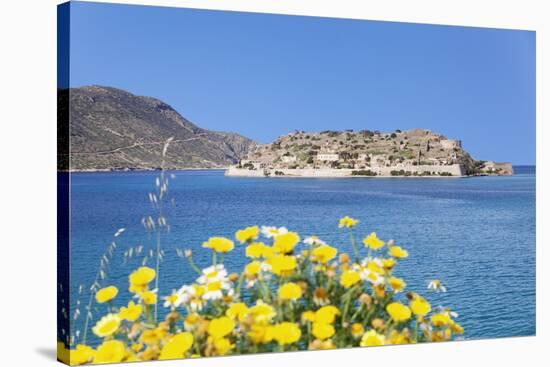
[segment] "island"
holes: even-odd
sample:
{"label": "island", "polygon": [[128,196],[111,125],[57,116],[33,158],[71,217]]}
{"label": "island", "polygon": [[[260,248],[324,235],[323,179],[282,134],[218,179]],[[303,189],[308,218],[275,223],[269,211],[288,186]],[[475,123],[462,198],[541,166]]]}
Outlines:
{"label": "island", "polygon": [[366,130],[356,131],[351,130],[314,132],[296,131],[280,137],[270,144],[258,144],[251,148],[246,157],[225,171],[225,176],[254,177],[461,177],[491,175],[513,175],[512,163],[498,163],[493,161],[477,160],[464,150],[461,141],[449,139],[443,135],[424,129],[414,129],[406,131],[383,132]]}

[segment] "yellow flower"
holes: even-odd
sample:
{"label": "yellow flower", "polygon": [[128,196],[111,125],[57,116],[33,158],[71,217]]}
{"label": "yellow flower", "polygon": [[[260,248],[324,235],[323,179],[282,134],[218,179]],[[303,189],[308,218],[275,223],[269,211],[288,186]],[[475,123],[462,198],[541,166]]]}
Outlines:
{"label": "yellow flower", "polygon": [[259,230],[260,231],[258,226],[253,226],[237,231],[235,234],[236,239],[241,243],[242,243],[253,240],[258,238],[259,234]]}
{"label": "yellow flower", "polygon": [[330,305],[326,306],[324,306],[319,309],[315,312],[315,322],[323,323],[327,323],[330,324],[334,322],[336,316],[341,314],[340,313],[339,309],[334,306]]}
{"label": "yellow flower", "polygon": [[263,344],[271,342],[273,339],[273,333],[274,329],[272,325],[253,324],[248,334],[248,336],[254,343],[259,344]]}
{"label": "yellow flower", "polygon": [[279,289],[278,292],[279,299],[283,301],[288,300],[295,300],[301,297],[302,295],[302,290],[298,284],[291,282],[283,284]]}
{"label": "yellow flower", "polygon": [[395,259],[391,258],[387,258],[389,259],[382,259],[382,264],[384,268],[388,270],[392,269],[395,265],[396,263]]}
{"label": "yellow flower", "polygon": [[126,320],[131,321],[136,321],[141,315],[143,310],[143,306],[139,304],[136,304],[132,301],[130,301],[127,307],[121,307],[121,308],[119,312],[119,317]]}
{"label": "yellow flower", "polygon": [[147,267],[140,267],[135,271],[130,274],[129,279],[129,284],[137,286],[145,286],[149,284],[155,277],[156,273],[154,269]]}
{"label": "yellow flower", "polygon": [[406,286],[406,284],[404,280],[400,278],[395,277],[391,277],[388,281],[390,285],[395,292],[399,292],[403,290]]}
{"label": "yellow flower", "polygon": [[310,322],[314,322],[315,320],[316,315],[314,311],[309,310],[304,312],[303,312],[301,316],[301,319],[304,321]]}
{"label": "yellow flower", "polygon": [[277,252],[283,254],[287,254],[292,252],[297,244],[300,240],[300,238],[298,234],[294,232],[286,232],[288,233],[281,234],[275,237],[273,248]]}
{"label": "yellow flower", "polygon": [[462,326],[458,323],[453,320],[450,325],[452,332],[459,334],[463,334],[464,332],[464,330]]}
{"label": "yellow flower", "polygon": [[232,350],[234,346],[235,345],[231,343],[229,339],[225,338],[215,338],[213,342],[214,347],[216,350],[216,354],[221,356],[225,355]]}
{"label": "yellow flower", "polygon": [[448,313],[438,313],[440,314],[436,314],[432,315],[431,320],[432,325],[438,327],[450,325],[453,322]]}
{"label": "yellow flower", "polygon": [[70,365],[75,365],[84,364],[89,362],[93,359],[95,352],[92,348],[86,345],[82,344],[78,344],[75,349],[70,351]]}
{"label": "yellow flower", "polygon": [[334,349],[337,347],[336,346],[331,340],[327,340],[323,341],[318,339],[315,339],[309,344],[308,349],[311,350],[323,350]]}
{"label": "yellow flower", "polygon": [[363,239],[363,242],[364,246],[373,250],[377,250],[383,247],[384,246],[384,242],[378,238],[376,233],[374,232],[373,232]]}
{"label": "yellow flower", "polygon": [[57,345],[57,358],[61,361],[66,364],[70,364],[70,349],[68,349],[64,343],[58,340]]}
{"label": "yellow flower", "polygon": [[369,261],[367,264],[367,269],[378,274],[379,274],[383,275],[385,272],[383,268],[379,266],[376,262],[372,261]]}
{"label": "yellow flower", "polygon": [[143,348],[143,344],[141,343],[133,343],[131,346],[132,351],[137,353],[141,351]]}
{"label": "yellow flower", "polygon": [[247,314],[249,310],[246,304],[241,302],[237,303],[232,303],[226,311],[226,316],[227,316],[233,319],[237,319],[240,321],[244,320],[244,319]]}
{"label": "yellow flower", "polygon": [[340,280],[340,284],[345,288],[349,288],[358,283],[361,279],[359,273],[358,273],[354,271],[345,271],[341,276]]}
{"label": "yellow flower", "polygon": [[313,325],[312,330],[312,334],[318,339],[322,340],[327,339],[333,336],[335,332],[334,328],[331,324],[318,322],[314,322]]}
{"label": "yellow flower", "polygon": [[398,302],[393,302],[386,307],[386,310],[391,317],[395,322],[399,322],[406,321],[411,317],[411,310],[406,306]]}
{"label": "yellow flower", "polygon": [[97,302],[101,304],[112,300],[117,296],[118,292],[118,291],[117,287],[113,286],[110,286],[103,288],[98,291],[95,296]]}
{"label": "yellow flower", "polygon": [[210,237],[209,240],[203,243],[202,247],[207,248],[209,248],[216,252],[221,253],[226,253],[234,249],[234,242],[224,237]]}
{"label": "yellow flower", "polygon": [[364,332],[364,328],[362,324],[358,323],[355,323],[351,325],[351,334],[354,338],[358,338],[362,336]]}
{"label": "yellow flower", "polygon": [[252,261],[252,262],[246,265],[245,268],[245,274],[250,277],[257,275],[260,271],[261,267],[261,263],[258,261]]}
{"label": "yellow flower", "polygon": [[337,254],[337,250],[335,248],[328,245],[322,245],[317,247],[316,247],[312,250],[311,254],[314,261],[319,262],[325,264],[329,261],[333,259]]}
{"label": "yellow flower", "polygon": [[191,313],[185,318],[184,323],[184,329],[190,331],[188,330],[192,330],[196,329],[197,325],[202,319],[199,315],[195,313]]}
{"label": "yellow flower", "polygon": [[208,328],[208,334],[216,339],[218,338],[222,338],[229,334],[233,329],[236,323],[232,319],[226,316],[221,317],[213,320],[209,323]]}
{"label": "yellow flower", "polygon": [[389,343],[387,344],[399,345],[404,344],[408,344],[411,342],[410,339],[410,335],[407,329],[405,329],[402,331],[392,330],[392,331],[389,336]]}
{"label": "yellow flower", "polygon": [[408,257],[408,252],[400,247],[398,246],[392,246],[391,248],[390,246],[389,253],[390,255],[396,258],[404,258]]}
{"label": "yellow flower", "polygon": [[301,331],[299,327],[295,323],[289,322],[284,322],[274,325],[273,332],[273,338],[281,345],[292,344],[299,340],[301,336]]}
{"label": "yellow flower", "polygon": [[114,314],[107,314],[98,321],[92,330],[97,337],[104,337],[112,335],[113,333],[117,331],[120,325],[121,321],[118,315]]}
{"label": "yellow flower", "polygon": [[263,324],[270,322],[272,318],[276,316],[276,313],[274,309],[271,305],[267,304],[260,300],[257,300],[256,305],[252,306],[249,310],[249,315],[253,318],[254,323],[258,323]]}
{"label": "yellow flower", "polygon": [[418,316],[424,316],[430,312],[431,310],[431,306],[428,301],[421,297],[418,296],[412,300],[410,304],[410,307],[413,313]]}
{"label": "yellow flower", "polygon": [[348,216],[345,216],[339,220],[339,228],[344,228],[342,227],[351,228],[355,226],[359,223],[359,221]]}
{"label": "yellow flower", "polygon": [[185,358],[185,353],[190,349],[193,344],[194,338],[192,334],[188,332],[184,332],[173,335],[163,347],[160,354],[159,358],[160,360],[171,359],[176,359]]}
{"label": "yellow flower", "polygon": [[373,328],[363,335],[360,342],[360,346],[364,347],[377,346],[384,345],[385,343],[385,336],[376,332]]}
{"label": "yellow flower", "polygon": [[151,291],[146,291],[142,293],[141,292],[140,296],[143,301],[144,304],[149,305],[153,305],[157,303],[157,294]]}
{"label": "yellow flower", "polygon": [[140,341],[148,345],[155,345],[159,343],[164,337],[166,335],[166,331],[162,329],[157,327],[158,328],[152,329],[144,330],[140,336]]}
{"label": "yellow flower", "polygon": [[292,256],[280,255],[276,255],[268,260],[268,264],[271,265],[271,271],[275,274],[281,276],[286,276],[291,275],[295,268],[296,268],[297,264],[296,258]]}
{"label": "yellow flower", "polygon": [[104,342],[98,347],[93,360],[93,364],[112,363],[117,363],[122,361],[126,354],[125,346],[123,342],[116,340],[110,340]]}
{"label": "yellow flower", "polygon": [[274,250],[270,247],[261,242],[257,242],[251,244],[247,246],[245,252],[247,257],[256,258],[265,257],[263,258],[268,258],[272,255],[273,251]]}

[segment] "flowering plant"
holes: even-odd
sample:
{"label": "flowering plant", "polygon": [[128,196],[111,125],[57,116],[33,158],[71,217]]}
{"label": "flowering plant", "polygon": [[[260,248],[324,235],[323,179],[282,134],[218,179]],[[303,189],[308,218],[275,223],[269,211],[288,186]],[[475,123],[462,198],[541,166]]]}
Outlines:
{"label": "flowering plant", "polygon": [[[235,237],[237,244],[230,238],[210,237],[202,246],[212,253],[212,264],[202,270],[196,265],[191,250],[182,252],[197,275],[196,281],[158,299],[159,289],[151,289],[152,282],[158,279],[158,268],[140,267],[128,275],[129,289],[134,298],[122,307],[115,307],[113,301],[120,291],[112,284],[95,292],[95,302],[107,305],[108,312],[92,326],[92,332],[103,341],[96,349],[84,343],[69,349],[61,342],[59,356],[70,365],[211,356],[279,351],[327,349],[360,346],[373,346],[450,340],[457,334],[463,333],[463,328],[455,321],[456,315],[449,308],[432,307],[426,298],[412,291],[406,292],[407,282],[394,274],[399,262],[408,257],[408,251],[390,241],[385,242],[374,233],[367,235],[358,243],[353,231],[360,221],[344,216],[338,226],[349,232],[351,256],[313,236],[302,239],[299,234],[283,228],[251,226],[237,231]],[[222,260],[231,252],[242,254],[250,260],[239,273],[229,273]],[[160,303],[170,311],[163,320],[158,319],[156,310]],[[440,281],[431,281],[429,290],[445,291]]]}

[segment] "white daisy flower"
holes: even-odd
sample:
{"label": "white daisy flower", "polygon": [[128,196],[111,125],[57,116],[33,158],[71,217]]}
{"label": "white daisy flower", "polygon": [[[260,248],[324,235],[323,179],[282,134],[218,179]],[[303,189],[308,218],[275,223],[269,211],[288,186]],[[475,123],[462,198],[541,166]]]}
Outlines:
{"label": "white daisy flower", "polygon": [[365,269],[364,271],[360,273],[360,277],[364,280],[365,280],[376,286],[384,283],[384,277],[378,273],[370,270],[369,269]]}
{"label": "white daisy flower", "polygon": [[272,238],[282,234],[288,233],[288,229],[284,227],[278,227],[280,228],[269,226],[262,226],[261,229],[261,234],[268,238]]}
{"label": "white daisy flower", "polygon": [[433,290],[435,292],[445,292],[447,291],[446,287],[442,284],[440,280],[439,280],[436,279],[429,282],[428,287],[429,290]]}
{"label": "white daisy flower", "polygon": [[229,291],[231,288],[231,283],[227,281],[220,280],[216,281],[209,282],[206,286],[206,290],[202,297],[205,301],[214,300],[218,300],[223,298],[223,291]]}
{"label": "white daisy flower", "polygon": [[226,280],[228,274],[223,265],[219,265],[211,266],[206,268],[202,270],[202,275],[197,279],[197,283],[202,284],[206,284],[212,282],[218,281],[222,281]]}
{"label": "white daisy flower", "polygon": [[326,245],[326,242],[325,242],[316,236],[310,236],[303,240],[304,243],[311,246],[316,245]]}
{"label": "white daisy flower", "polygon": [[189,308],[194,312],[200,312],[203,308],[205,303],[202,299],[198,298],[193,298],[189,303]]}
{"label": "white daisy flower", "polygon": [[176,293],[178,297],[175,303],[176,307],[178,307],[183,304],[188,304],[191,299],[192,298],[193,298],[196,293],[195,287],[187,285],[183,285]]}
{"label": "white daisy flower", "polygon": [[163,297],[164,301],[165,301],[163,305],[167,308],[170,307],[170,308],[175,307],[179,307],[180,304],[181,306],[181,302],[178,302],[180,299],[179,293],[174,290],[173,290],[170,296]]}

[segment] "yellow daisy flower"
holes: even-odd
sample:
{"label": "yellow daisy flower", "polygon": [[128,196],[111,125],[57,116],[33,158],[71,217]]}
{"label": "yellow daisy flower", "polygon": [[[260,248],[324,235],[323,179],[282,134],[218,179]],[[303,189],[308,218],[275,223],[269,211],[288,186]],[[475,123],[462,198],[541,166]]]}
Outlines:
{"label": "yellow daisy flower", "polygon": [[188,332],[184,332],[182,333],[178,333],[171,337],[163,347],[160,353],[159,360],[173,359],[178,359],[185,358],[186,352],[190,349],[193,344],[194,338],[192,334]]}
{"label": "yellow daisy flower", "polygon": [[203,243],[202,247],[207,248],[209,248],[216,252],[221,253],[226,253],[231,251],[234,247],[234,242],[224,237],[210,237],[209,240]]}
{"label": "yellow daisy flower", "polygon": [[121,320],[119,316],[115,314],[107,314],[99,320],[96,324],[92,329],[95,335],[99,337],[104,337],[109,336],[116,332],[120,326]]}
{"label": "yellow daisy flower", "polygon": [[278,292],[279,299],[283,301],[290,300],[295,300],[301,297],[302,295],[302,290],[300,286],[295,283],[291,282],[283,284],[279,289]]}
{"label": "yellow daisy flower", "polygon": [[127,306],[128,307],[121,307],[120,311],[119,312],[119,317],[122,319],[130,321],[136,321],[141,315],[143,310],[143,306],[139,304],[136,304],[132,301],[130,301]]}
{"label": "yellow daisy flower", "polygon": [[93,364],[116,363],[121,362],[124,358],[126,354],[125,346],[123,342],[116,340],[110,340],[104,342],[98,347],[93,360]]}
{"label": "yellow daisy flower", "polygon": [[337,251],[335,248],[328,245],[320,245],[322,246],[315,247],[311,252],[312,257],[314,262],[315,261],[324,264],[325,264],[337,256]]}
{"label": "yellow daisy flower", "polygon": [[279,345],[284,345],[291,344],[296,342],[300,339],[301,335],[301,331],[297,324],[290,322],[284,322],[274,325],[273,332],[273,338],[277,341]]}
{"label": "yellow daisy flower", "polygon": [[275,237],[273,248],[276,252],[283,254],[287,254],[292,252],[297,244],[299,243],[300,239],[299,235],[294,232],[289,232],[287,233],[281,234]]}
{"label": "yellow daisy flower", "polygon": [[258,238],[260,230],[258,226],[252,226],[250,227],[246,227],[245,229],[239,230],[235,233],[235,238],[241,243],[249,242]]}
{"label": "yellow daisy flower", "polygon": [[367,347],[384,345],[385,343],[385,336],[376,332],[373,328],[363,335],[360,342],[360,346]]}
{"label": "yellow daisy flower", "polygon": [[98,291],[95,296],[96,301],[101,304],[102,303],[108,302],[112,300],[117,296],[118,292],[118,288],[114,286],[109,286],[104,288],[103,288]]}
{"label": "yellow daisy flower", "polygon": [[383,247],[385,243],[377,237],[377,233],[373,232],[363,239],[363,242],[364,246],[373,250],[377,250]]}
{"label": "yellow daisy flower", "polygon": [[359,221],[355,219],[348,216],[345,216],[339,220],[339,228],[343,228],[344,227],[348,228],[352,228],[355,226],[359,223]]}
{"label": "yellow daisy flower", "polygon": [[386,310],[391,317],[395,322],[400,322],[407,321],[411,316],[411,310],[406,306],[398,302],[394,302],[389,304],[386,308]]}
{"label": "yellow daisy flower", "polygon": [[391,248],[390,246],[389,253],[390,255],[396,258],[404,258],[408,257],[408,252],[400,247],[398,246],[392,246]]}
{"label": "yellow daisy flower", "polygon": [[333,336],[335,332],[335,331],[334,327],[330,324],[328,323],[314,322],[312,328],[312,334],[318,339],[322,340],[327,339]]}
{"label": "yellow daisy flower", "polygon": [[360,274],[354,271],[345,271],[341,276],[340,280],[340,284],[345,288],[349,288],[360,282],[361,279]]}
{"label": "yellow daisy flower", "polygon": [[209,335],[215,338],[223,338],[231,332],[235,326],[235,322],[230,318],[226,316],[221,317],[213,320],[209,323],[207,331]]}

